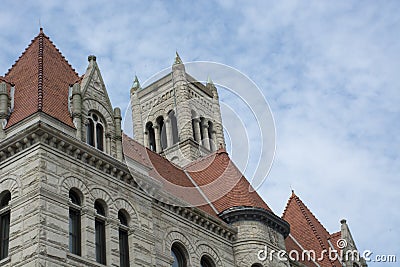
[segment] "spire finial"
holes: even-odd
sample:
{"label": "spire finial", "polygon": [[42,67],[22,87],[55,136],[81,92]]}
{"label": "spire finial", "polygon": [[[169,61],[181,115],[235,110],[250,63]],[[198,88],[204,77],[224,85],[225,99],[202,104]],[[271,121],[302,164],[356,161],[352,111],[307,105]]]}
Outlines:
{"label": "spire finial", "polygon": [[176,50],[176,55],[174,63],[174,65],[179,64],[183,64],[183,63],[177,51]]}
{"label": "spire finial", "polygon": [[294,190],[290,184],[291,194],[293,196],[295,196],[295,194]]}
{"label": "spire finial", "polygon": [[133,83],[131,87],[131,90],[135,91],[141,88],[140,83],[136,74],[135,73],[135,77]]}

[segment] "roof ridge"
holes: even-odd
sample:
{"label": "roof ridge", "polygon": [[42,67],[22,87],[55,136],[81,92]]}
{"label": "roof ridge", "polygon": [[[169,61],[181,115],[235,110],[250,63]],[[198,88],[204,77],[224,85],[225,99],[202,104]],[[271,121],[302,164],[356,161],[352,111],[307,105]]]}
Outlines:
{"label": "roof ridge", "polygon": [[32,39],[30,44],[29,44],[18,58],[14,63],[7,71],[4,76],[5,78],[8,75],[13,68],[17,64],[27,51],[33,44],[36,39],[37,39],[39,35],[37,36],[33,39]]}
{"label": "roof ridge", "polygon": [[26,52],[32,45],[35,41],[37,39],[41,36],[46,38],[50,43],[56,50],[58,52],[59,52],[64,61],[67,63],[78,77],[80,76],[68,61],[62,53],[48,36],[44,33],[43,28],[40,28],[40,32],[39,33],[36,37],[32,39],[30,43],[25,49],[22,53],[14,63],[7,71],[4,76],[4,77],[8,75],[12,69],[20,60]]}
{"label": "roof ridge", "polygon": [[44,56],[43,52],[44,48],[43,43],[43,36],[44,34],[42,28],[40,28],[40,32],[38,36],[38,110],[42,111],[43,105],[43,69],[44,71],[43,64],[43,56]]}
{"label": "roof ridge", "polygon": [[341,231],[336,231],[338,232],[335,232],[331,234],[330,234],[329,238],[335,237],[336,236],[340,236],[341,235]]}
{"label": "roof ridge", "polygon": [[74,72],[79,78],[79,73],[76,72],[76,71],[63,54],[59,49],[53,42],[50,38],[50,37],[46,35],[43,31],[43,28],[42,31],[43,37],[45,37],[56,50],[61,56],[62,58]]}
{"label": "roof ridge", "polygon": [[288,200],[282,215],[281,217],[284,218],[289,207],[291,201],[294,197],[295,195],[293,190],[292,189],[292,193],[289,199]]}
{"label": "roof ridge", "polygon": [[308,208],[301,200],[297,195],[293,195],[293,196],[301,211],[304,217],[306,218],[307,222],[310,226],[320,245],[322,249],[326,250],[325,244],[324,244],[322,239],[312,222],[307,213],[307,212],[311,214],[323,228],[326,232],[326,230],[323,226]]}

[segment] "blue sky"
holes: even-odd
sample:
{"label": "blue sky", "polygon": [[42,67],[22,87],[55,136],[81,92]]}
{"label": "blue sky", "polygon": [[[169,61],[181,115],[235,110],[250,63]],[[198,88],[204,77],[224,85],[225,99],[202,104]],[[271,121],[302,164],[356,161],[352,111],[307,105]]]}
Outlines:
{"label": "blue sky", "polygon": [[[4,74],[39,31],[39,20],[44,30],[80,75],[87,68],[87,56],[95,53],[113,105],[125,109],[128,105],[129,89],[136,73],[141,81],[172,64],[176,49],[184,61],[210,61],[222,63],[236,68],[253,80],[262,91],[269,103],[276,122],[276,158],[268,178],[258,191],[277,214],[281,214],[292,187],[330,232],[338,232],[341,218],[346,218],[360,250],[368,249],[377,254],[396,254],[399,261],[400,218],[398,200],[400,196],[399,162],[400,140],[400,90],[398,81],[400,66],[400,3],[395,1],[152,1],[90,1],[36,1],[29,3],[22,1],[3,1],[0,13],[0,68]],[[384,264],[370,263],[370,266],[392,266],[388,263]]]}

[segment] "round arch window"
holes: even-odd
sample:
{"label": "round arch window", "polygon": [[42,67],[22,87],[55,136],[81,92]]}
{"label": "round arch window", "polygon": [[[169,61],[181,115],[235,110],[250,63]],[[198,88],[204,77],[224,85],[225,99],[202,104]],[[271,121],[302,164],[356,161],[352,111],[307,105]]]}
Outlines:
{"label": "round arch window", "polygon": [[87,143],[92,146],[102,151],[104,150],[104,133],[105,125],[102,119],[96,114],[92,112],[91,111],[88,115],[87,134]]}
{"label": "round arch window", "polygon": [[215,265],[213,261],[210,257],[205,255],[206,256],[202,256],[200,263],[200,266],[203,267],[215,267]]}
{"label": "round arch window", "polygon": [[173,244],[172,248],[171,249],[171,254],[174,260],[172,264],[172,267],[186,267],[187,265],[186,257],[182,247],[181,246],[177,244]]}

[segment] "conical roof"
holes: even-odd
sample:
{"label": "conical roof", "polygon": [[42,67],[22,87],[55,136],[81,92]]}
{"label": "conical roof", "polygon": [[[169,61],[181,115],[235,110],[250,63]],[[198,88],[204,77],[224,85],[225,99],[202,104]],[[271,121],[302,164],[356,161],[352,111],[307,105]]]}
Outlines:
{"label": "conical roof", "polygon": [[7,128],[13,125],[36,112],[41,111],[72,127],[74,127],[71,117],[68,110],[68,92],[69,86],[79,80],[78,75],[65,58],[48,37],[44,33],[42,28],[38,34],[11,68],[4,76],[7,80],[15,84],[14,109],[10,116]]}

